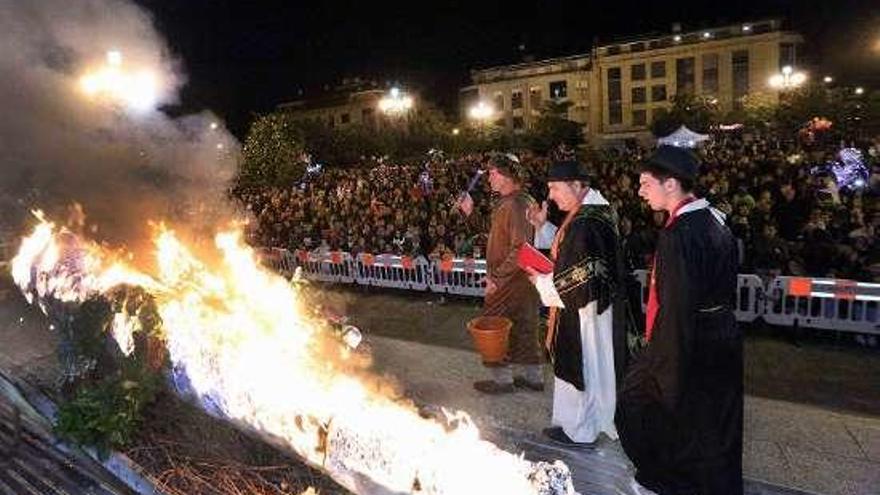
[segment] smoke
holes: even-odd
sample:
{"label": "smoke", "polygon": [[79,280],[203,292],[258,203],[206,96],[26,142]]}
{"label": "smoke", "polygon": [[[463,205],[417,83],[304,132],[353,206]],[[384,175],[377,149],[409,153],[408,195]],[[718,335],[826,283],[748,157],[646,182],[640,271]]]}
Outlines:
{"label": "smoke", "polygon": [[[0,0],[0,97],[5,115],[0,120],[0,208],[21,213],[35,207],[46,209],[56,219],[74,202],[82,204],[87,226],[102,240],[132,244],[144,239],[148,221],[167,220],[194,225],[208,222],[224,205],[225,190],[237,167],[239,145],[210,111],[172,119],[157,108],[174,103],[185,78],[177,61],[155,28],[150,13],[124,0]],[[116,93],[86,88],[84,76],[109,68],[133,77],[115,86]],[[145,80],[153,86],[146,88],[139,81]]]}

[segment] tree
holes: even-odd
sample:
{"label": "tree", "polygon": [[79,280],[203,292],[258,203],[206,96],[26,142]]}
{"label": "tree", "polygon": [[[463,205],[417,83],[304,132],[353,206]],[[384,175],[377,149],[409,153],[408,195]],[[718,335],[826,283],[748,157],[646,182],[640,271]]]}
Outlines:
{"label": "tree", "polygon": [[545,103],[537,120],[527,136],[525,141],[532,150],[540,154],[546,154],[560,145],[564,145],[575,148],[582,144],[584,140],[581,124],[568,119],[568,112],[573,103],[566,101],[558,102],[551,99]]}
{"label": "tree", "polygon": [[671,101],[672,105],[668,109],[664,108],[654,112],[651,129],[655,136],[661,137],[670,134],[683,125],[694,131],[704,133],[709,131],[720,120],[717,99],[706,97],[699,97],[688,94],[680,94],[674,96]]}
{"label": "tree", "polygon": [[303,175],[306,164],[303,142],[302,130],[289,114],[282,112],[275,112],[258,117],[251,126],[245,139],[238,179],[239,184],[245,186],[271,186],[298,181]]}

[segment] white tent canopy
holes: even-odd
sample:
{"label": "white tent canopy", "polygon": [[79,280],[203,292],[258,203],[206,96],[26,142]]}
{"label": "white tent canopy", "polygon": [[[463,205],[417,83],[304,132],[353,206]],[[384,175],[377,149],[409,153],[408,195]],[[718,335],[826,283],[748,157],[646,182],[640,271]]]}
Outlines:
{"label": "white tent canopy", "polygon": [[702,142],[710,139],[709,135],[700,134],[693,131],[682,125],[681,127],[669,135],[658,139],[658,145],[670,145],[678,147],[694,148],[695,147]]}

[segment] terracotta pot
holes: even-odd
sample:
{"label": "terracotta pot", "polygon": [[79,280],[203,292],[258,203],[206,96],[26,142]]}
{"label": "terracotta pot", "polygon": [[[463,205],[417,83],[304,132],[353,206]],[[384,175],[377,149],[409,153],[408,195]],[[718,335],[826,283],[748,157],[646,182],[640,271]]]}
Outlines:
{"label": "terracotta pot", "polygon": [[470,320],[467,325],[469,331],[474,341],[475,347],[480,354],[484,363],[490,364],[499,363],[505,359],[508,349],[508,341],[510,330],[512,326],[512,321],[506,317],[496,316],[482,316]]}

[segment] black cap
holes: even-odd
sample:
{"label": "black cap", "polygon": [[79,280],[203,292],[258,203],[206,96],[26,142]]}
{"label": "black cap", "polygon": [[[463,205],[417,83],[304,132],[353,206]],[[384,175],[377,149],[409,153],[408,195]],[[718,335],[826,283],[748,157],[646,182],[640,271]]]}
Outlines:
{"label": "black cap", "polygon": [[700,161],[696,154],[685,148],[668,145],[660,145],[651,157],[648,158],[647,163],[661,168],[680,178],[691,180],[695,179],[700,165]]}
{"label": "black cap", "polygon": [[589,175],[585,170],[584,166],[579,162],[571,160],[572,161],[562,161],[554,162],[550,167],[547,175],[544,179],[545,182],[562,181],[572,181],[581,180],[586,181],[590,179]]}

